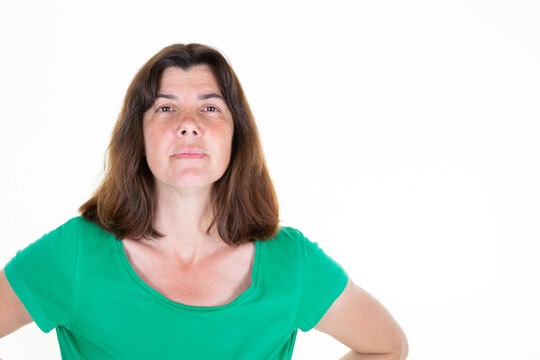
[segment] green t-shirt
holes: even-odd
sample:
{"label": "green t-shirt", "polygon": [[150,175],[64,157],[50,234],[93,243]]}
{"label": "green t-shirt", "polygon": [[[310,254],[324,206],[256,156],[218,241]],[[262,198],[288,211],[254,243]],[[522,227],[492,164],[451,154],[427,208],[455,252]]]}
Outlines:
{"label": "green t-shirt", "polygon": [[120,240],[97,225],[80,217],[75,217],[18,252],[5,267],[5,274],[11,286],[39,328],[46,334],[55,327],[63,360],[173,359],[194,360],[214,359],[255,360],[274,360],[291,359],[297,330],[308,331],[314,327],[345,288],[348,278],[344,269],[299,231],[290,227],[282,227],[275,238],[265,241],[256,241],[251,286],[230,303],[216,307],[188,306],[168,299],[141,280],[129,263]]}

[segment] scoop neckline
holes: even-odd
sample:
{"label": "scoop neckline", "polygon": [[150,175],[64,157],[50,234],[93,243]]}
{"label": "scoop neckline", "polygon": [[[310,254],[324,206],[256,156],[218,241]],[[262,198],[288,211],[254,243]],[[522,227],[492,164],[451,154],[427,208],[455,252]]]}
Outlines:
{"label": "scoop neckline", "polygon": [[135,271],[128,259],[123,246],[123,239],[119,239],[115,237],[117,250],[121,260],[126,270],[134,281],[144,290],[160,300],[174,306],[194,310],[218,310],[227,308],[235,305],[249,296],[255,289],[257,287],[258,281],[259,266],[261,254],[261,240],[255,240],[255,251],[251,274],[252,283],[250,287],[237,296],[235,299],[228,303],[220,306],[209,306],[211,307],[188,305],[174,301],[166,297],[161,293],[144,282]]}

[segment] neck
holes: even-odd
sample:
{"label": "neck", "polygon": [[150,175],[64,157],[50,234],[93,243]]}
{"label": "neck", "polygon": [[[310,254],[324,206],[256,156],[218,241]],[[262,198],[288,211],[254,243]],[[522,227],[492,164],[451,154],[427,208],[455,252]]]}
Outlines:
{"label": "neck", "polygon": [[207,230],[213,218],[213,205],[211,195],[211,189],[197,189],[180,191],[157,186],[157,204],[154,222],[155,229],[165,236],[152,242],[152,246],[164,255],[172,257],[183,263],[192,265],[201,261],[214,253],[219,249],[223,248],[224,243],[217,233],[215,224],[207,234]]}

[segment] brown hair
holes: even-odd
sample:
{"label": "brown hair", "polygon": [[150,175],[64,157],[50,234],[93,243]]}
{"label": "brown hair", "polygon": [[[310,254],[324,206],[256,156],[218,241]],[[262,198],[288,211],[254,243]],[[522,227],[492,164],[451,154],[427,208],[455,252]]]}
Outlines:
{"label": "brown hair", "polygon": [[121,239],[127,237],[135,239],[146,238],[159,238],[164,236],[153,227],[156,205],[156,198],[154,178],[144,156],[144,146],[142,122],[144,113],[154,104],[163,70],[170,67],[179,67],[185,70],[193,65],[206,64],[212,69],[233,118],[234,126],[230,163],[222,177],[214,183],[212,195],[214,203],[214,218],[207,231],[215,224],[222,239],[229,245],[236,246],[249,241],[270,239],[277,234],[279,221],[277,197],[268,172],[256,124],[238,78],[225,58],[216,50],[205,45],[193,44],[177,44],[166,47],[156,54],[138,71],[128,89],[107,150],[108,161],[106,162],[104,179],[90,199],[79,208],[81,215]]}

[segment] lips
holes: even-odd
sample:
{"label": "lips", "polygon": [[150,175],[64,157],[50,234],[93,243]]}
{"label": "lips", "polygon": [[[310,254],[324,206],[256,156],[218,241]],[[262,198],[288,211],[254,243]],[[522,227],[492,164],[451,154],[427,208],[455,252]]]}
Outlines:
{"label": "lips", "polygon": [[172,158],[181,159],[194,159],[203,158],[207,156],[209,156],[200,149],[196,148],[185,148],[176,152],[172,155],[171,156]]}
{"label": "lips", "polygon": [[208,155],[204,154],[176,154],[172,156],[172,158],[177,159],[201,159],[206,157]]}
{"label": "lips", "polygon": [[206,155],[205,152],[198,148],[184,148],[174,153],[173,156],[178,155]]}

